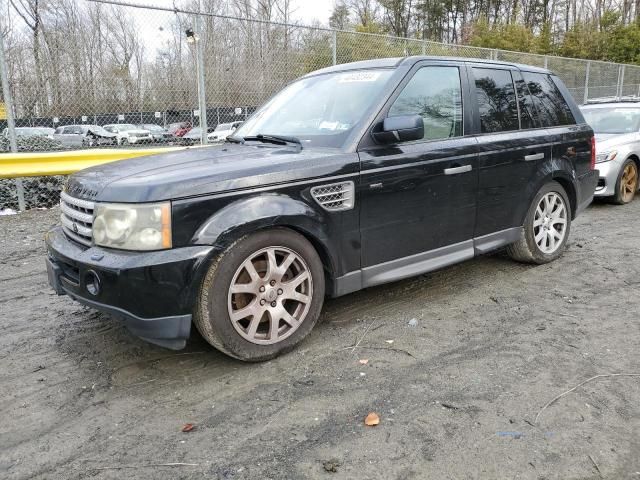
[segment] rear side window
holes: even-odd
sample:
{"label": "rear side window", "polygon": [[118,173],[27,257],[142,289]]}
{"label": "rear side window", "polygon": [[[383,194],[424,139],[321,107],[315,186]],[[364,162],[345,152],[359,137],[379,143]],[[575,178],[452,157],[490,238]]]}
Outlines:
{"label": "rear side window", "polygon": [[453,137],[462,136],[462,101],[460,75],[458,67],[437,66],[420,68],[406,85],[389,110],[388,116],[408,115],[415,114],[422,116],[424,123],[424,140],[432,140]]}
{"label": "rear side window", "polygon": [[481,131],[485,133],[518,130],[519,126],[518,113],[514,85],[510,71],[484,68],[473,68],[476,88],[476,96],[479,108],[481,127]]}
{"label": "rear side window", "polygon": [[553,81],[550,75],[537,73],[523,72],[524,78],[529,90],[538,115],[541,127],[548,127],[575,124],[575,120],[571,111],[567,103],[559,90]]}

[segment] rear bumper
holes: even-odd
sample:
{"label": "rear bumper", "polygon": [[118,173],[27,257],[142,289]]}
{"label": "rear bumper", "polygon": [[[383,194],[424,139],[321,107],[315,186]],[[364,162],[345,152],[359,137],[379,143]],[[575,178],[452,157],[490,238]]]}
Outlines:
{"label": "rear bumper", "polygon": [[76,244],[65,236],[60,227],[56,227],[47,233],[46,240],[48,255],[46,260],[49,283],[59,295],[67,295],[78,302],[121,319],[133,334],[152,343],[174,349],[184,348],[190,333],[193,303],[205,264],[212,249],[208,246],[195,246],[156,252],[125,252],[93,247],[87,249]]}

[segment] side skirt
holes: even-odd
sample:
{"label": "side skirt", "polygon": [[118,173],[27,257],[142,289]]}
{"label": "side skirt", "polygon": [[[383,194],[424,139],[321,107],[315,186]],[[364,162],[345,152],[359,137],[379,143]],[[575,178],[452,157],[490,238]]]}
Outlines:
{"label": "side skirt", "polygon": [[500,231],[470,240],[371,266],[348,273],[335,279],[332,296],[337,297],[369,287],[400,280],[437,270],[487,253],[517,241],[523,233],[523,227],[517,227]]}

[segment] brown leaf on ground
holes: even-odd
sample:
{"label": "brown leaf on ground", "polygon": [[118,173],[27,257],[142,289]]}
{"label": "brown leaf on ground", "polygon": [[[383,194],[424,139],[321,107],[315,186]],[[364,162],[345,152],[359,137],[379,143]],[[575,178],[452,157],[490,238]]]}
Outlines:
{"label": "brown leaf on ground", "polygon": [[195,427],[195,425],[191,423],[187,423],[182,427],[181,431],[185,433],[192,431]]}
{"label": "brown leaf on ground", "polygon": [[374,412],[370,412],[366,417],[364,421],[365,425],[370,426],[375,426],[379,424],[380,422],[380,417]]}

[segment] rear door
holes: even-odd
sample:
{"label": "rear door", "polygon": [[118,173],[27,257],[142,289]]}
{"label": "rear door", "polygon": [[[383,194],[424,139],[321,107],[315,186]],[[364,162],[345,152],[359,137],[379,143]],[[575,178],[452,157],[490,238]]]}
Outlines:
{"label": "rear door", "polygon": [[478,160],[478,203],[475,236],[482,252],[483,237],[501,234],[503,243],[516,240],[520,231],[515,228],[522,225],[529,199],[527,192],[540,164],[551,157],[551,147],[547,131],[537,123],[533,114],[530,95],[519,71],[509,66],[483,64],[470,66],[470,78],[474,85],[474,128],[478,135],[480,154]]}
{"label": "rear door", "polygon": [[[574,102],[568,103],[564,98],[570,98],[570,93],[558,78],[545,73],[529,72],[524,71],[523,76],[530,92],[540,121],[547,129],[550,141],[553,141],[552,156],[554,163],[553,168],[554,172],[564,172],[569,176],[568,180],[574,185],[576,197],[573,215],[576,208],[589,202],[593,193],[592,189],[591,156],[591,139],[593,135],[591,128],[583,121],[582,116]],[[580,124],[576,124],[576,117],[580,119]]]}
{"label": "rear door", "polygon": [[[460,254],[473,256],[472,240],[476,206],[477,166],[476,162],[477,144],[475,137],[465,135],[471,126],[463,114],[468,97],[465,64],[457,62],[421,62],[414,67],[383,109],[373,127],[379,127],[386,116],[419,114],[423,117],[425,133],[421,140],[382,145],[376,145],[368,135],[359,148],[361,163],[361,218],[362,264],[364,271],[364,284],[368,285],[425,271],[424,263],[450,254],[460,260]],[[379,268],[373,267],[384,263],[388,265]],[[432,255],[422,255],[440,249]]]}

